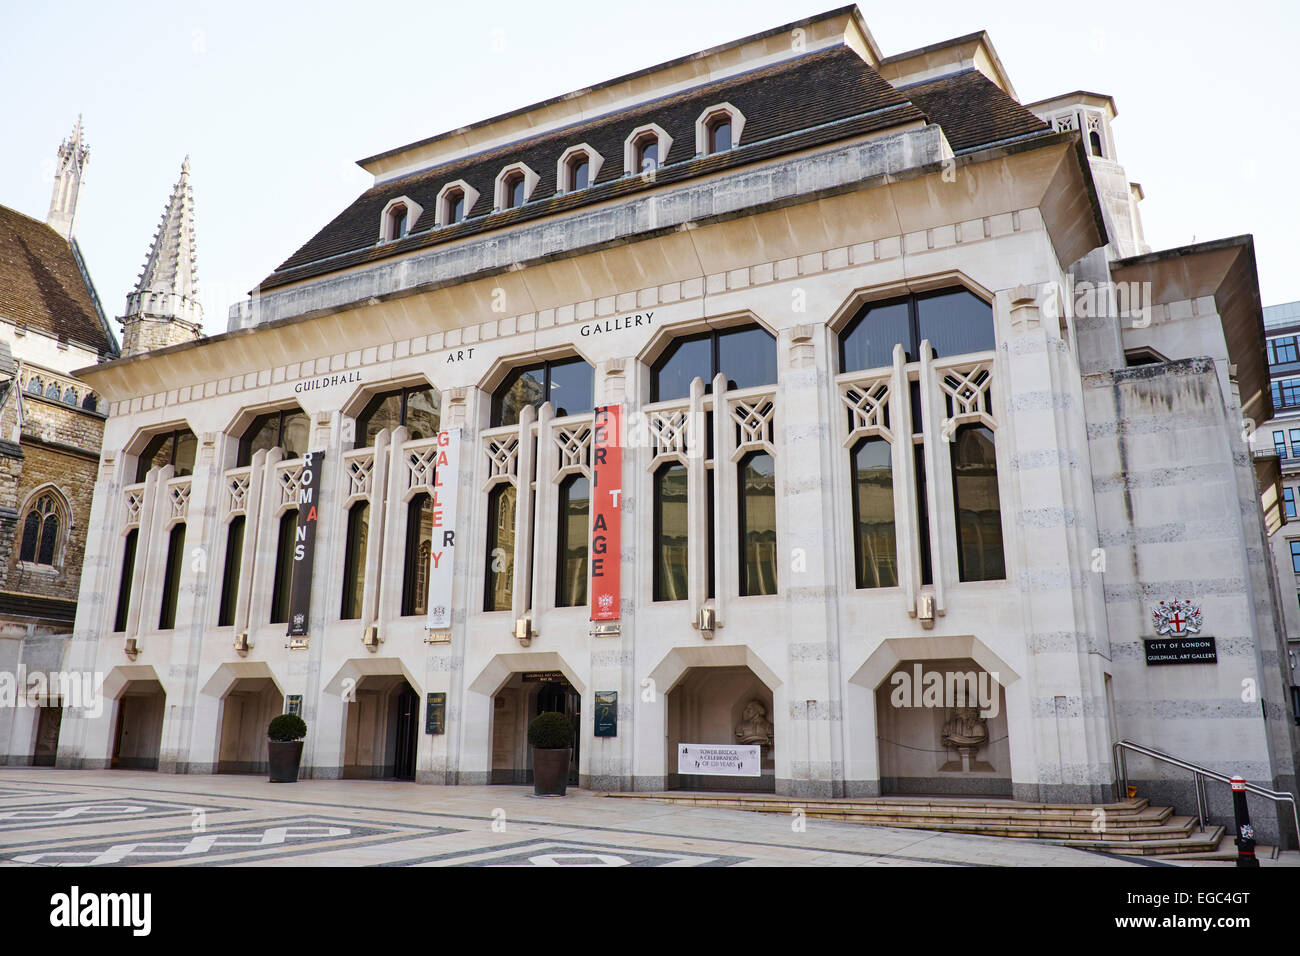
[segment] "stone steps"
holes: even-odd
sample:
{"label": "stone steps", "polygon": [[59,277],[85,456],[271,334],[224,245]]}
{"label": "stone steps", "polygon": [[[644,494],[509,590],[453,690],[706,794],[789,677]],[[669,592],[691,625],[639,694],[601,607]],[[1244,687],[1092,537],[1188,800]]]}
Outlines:
{"label": "stone steps", "polygon": [[[896,797],[827,799],[821,798],[800,799],[748,793],[664,792],[656,793],[606,793],[605,797],[649,800],[697,807],[788,814],[799,808],[808,817],[850,823],[1050,841],[1077,848],[1134,855],[1215,853],[1223,834],[1223,827],[1197,828],[1195,818],[1175,815],[1171,807],[1151,807],[1145,797],[1100,805],[1083,804],[1061,805],[988,798]],[[1099,807],[1105,812],[1103,832],[1094,832]]]}

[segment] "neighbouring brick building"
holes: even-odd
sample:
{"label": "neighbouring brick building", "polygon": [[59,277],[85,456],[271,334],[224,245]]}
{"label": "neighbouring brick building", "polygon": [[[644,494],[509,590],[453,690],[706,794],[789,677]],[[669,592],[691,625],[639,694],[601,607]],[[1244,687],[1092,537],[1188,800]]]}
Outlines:
{"label": "neighbouring brick building", "polygon": [[[123,355],[102,307],[75,238],[77,209],[89,156],[79,120],[71,136],[59,148],[50,210],[45,223],[0,205],[0,743],[0,763],[53,763],[66,701],[53,677],[64,670],[64,656],[74,623],[107,406],[73,371]],[[124,323],[127,352],[195,338],[201,315],[194,300],[193,233],[187,163],[166,209],[137,288],[129,297]]]}

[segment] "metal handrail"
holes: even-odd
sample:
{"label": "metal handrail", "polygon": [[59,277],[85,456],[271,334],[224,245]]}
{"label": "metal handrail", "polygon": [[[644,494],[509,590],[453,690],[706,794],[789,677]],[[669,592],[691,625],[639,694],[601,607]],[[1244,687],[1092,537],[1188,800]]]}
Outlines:
{"label": "metal handrail", "polygon": [[[1210,779],[1231,785],[1233,777],[1189,762],[1165,753],[1123,739],[1113,745],[1113,754],[1120,800],[1126,798],[1128,791],[1128,777],[1124,751],[1130,751],[1193,773],[1197,800],[1198,828],[1204,829],[1208,814],[1204,780]],[[1300,840],[1300,815],[1294,795],[1288,792],[1274,791],[1246,782],[1243,787],[1248,792],[1276,802],[1287,802],[1291,804],[1297,839]]]}

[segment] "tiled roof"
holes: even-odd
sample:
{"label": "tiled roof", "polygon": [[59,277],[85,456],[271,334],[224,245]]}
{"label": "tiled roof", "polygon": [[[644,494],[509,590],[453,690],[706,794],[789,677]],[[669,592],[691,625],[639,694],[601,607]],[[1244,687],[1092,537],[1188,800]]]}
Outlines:
{"label": "tiled roof", "polygon": [[980,71],[972,69],[961,73],[906,87],[902,91],[936,123],[940,125],[954,152],[959,152],[1038,132],[1050,131],[1049,126],[1009,96]]}
{"label": "tiled roof", "polygon": [[[979,73],[963,74],[899,91],[851,50],[839,46],[639,105],[634,108],[373,186],[274,271],[259,287],[264,290],[350,267],[726,169],[924,119],[930,114],[943,126],[955,151],[1026,132],[1045,131],[1049,128]],[[708,106],[728,101],[746,117],[741,140],[733,150],[699,158],[695,154],[695,120]],[[652,184],[624,175],[624,142],[633,129],[655,122],[673,138]],[[556,164],[567,147],[586,142],[605,158],[595,182],[586,190],[557,196]],[[540,177],[528,202],[521,207],[492,215],[496,177],[505,166],[524,162]],[[438,192],[448,183],[463,179],[480,194],[463,223],[433,230]],[[404,194],[424,209],[405,239],[378,245],[381,213],[388,202]]]}
{"label": "tiled roof", "polygon": [[0,206],[0,316],[35,330],[97,350],[101,354],[116,354],[116,343],[111,341],[71,245],[58,233],[45,224],[4,206]]}

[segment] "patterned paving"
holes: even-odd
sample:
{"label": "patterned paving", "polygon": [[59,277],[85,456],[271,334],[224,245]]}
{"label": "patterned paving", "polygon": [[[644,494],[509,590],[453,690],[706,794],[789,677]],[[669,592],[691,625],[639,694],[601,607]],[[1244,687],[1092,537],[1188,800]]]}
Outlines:
{"label": "patterned paving", "polygon": [[820,866],[1059,866],[1120,867],[1169,865],[1161,861],[1118,858],[1029,841],[846,824],[830,821],[606,798],[585,790],[572,790],[566,798],[536,798],[527,787],[436,787],[386,781],[305,780],[293,785],[272,785],[262,776],[222,775],[212,776],[0,767],[0,867],[119,866],[644,867]]}

